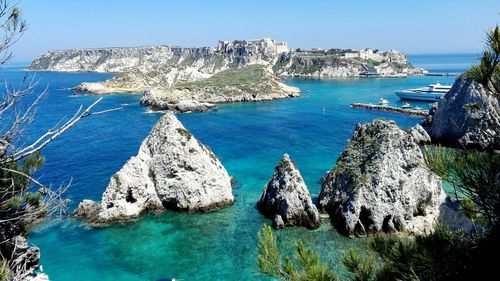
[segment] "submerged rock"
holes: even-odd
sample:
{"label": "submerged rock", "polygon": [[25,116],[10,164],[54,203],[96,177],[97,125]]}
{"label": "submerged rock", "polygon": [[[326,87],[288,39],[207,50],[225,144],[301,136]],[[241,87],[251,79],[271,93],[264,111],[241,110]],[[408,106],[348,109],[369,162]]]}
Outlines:
{"label": "submerged rock", "polygon": [[493,93],[485,88],[480,84],[474,81],[463,78],[456,80],[452,88],[431,112],[424,125],[428,132],[434,142],[470,147],[477,147],[483,149],[500,149],[500,96]]}
{"label": "submerged rock", "polygon": [[288,154],[285,154],[277,166],[271,179],[265,187],[258,203],[259,209],[267,216],[273,219],[273,226],[277,228],[285,226],[304,226],[310,228],[315,228],[320,226],[319,214],[311,199],[310,194],[300,173],[294,162],[290,160]]}
{"label": "submerged rock", "polygon": [[231,205],[234,201],[229,175],[218,159],[209,148],[198,141],[177,119],[173,113],[168,112],[161,118],[141,145],[138,155],[133,157],[112,177],[108,186],[102,197],[101,209],[97,215],[89,220],[98,223],[103,223],[134,218],[143,212],[149,210],[162,210],[169,209],[187,211],[208,211]]}
{"label": "submerged rock", "polygon": [[415,233],[428,233],[432,231],[439,214],[440,205],[444,202],[446,196],[441,186],[441,179],[426,166],[422,152],[412,136],[397,126],[394,122],[377,120],[363,125],[358,124],[351,140],[340,156],[334,169],[327,174],[322,180],[322,188],[319,197],[319,204],[322,209],[329,213],[335,227],[342,233],[349,236],[362,236],[372,233],[382,231],[386,232],[407,231]]}

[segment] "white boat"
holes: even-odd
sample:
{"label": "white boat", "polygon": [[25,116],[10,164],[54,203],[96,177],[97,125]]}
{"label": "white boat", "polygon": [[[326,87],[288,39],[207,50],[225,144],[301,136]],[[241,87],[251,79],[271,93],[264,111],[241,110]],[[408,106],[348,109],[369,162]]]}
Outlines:
{"label": "white boat", "polygon": [[381,105],[385,105],[389,104],[388,100],[384,99],[385,98],[380,98],[379,101],[380,106]]}
{"label": "white boat", "polygon": [[401,108],[404,109],[410,109],[411,107],[412,106],[408,103],[406,103],[402,105]]}
{"label": "white boat", "polygon": [[436,101],[443,97],[446,93],[450,91],[451,86],[447,86],[438,83],[434,84],[431,84],[426,87],[405,90],[401,90],[395,91],[395,94],[403,100],[407,100],[430,101]]}
{"label": "white boat", "polygon": [[422,110],[422,108],[418,106],[417,106],[413,109],[418,110]]}

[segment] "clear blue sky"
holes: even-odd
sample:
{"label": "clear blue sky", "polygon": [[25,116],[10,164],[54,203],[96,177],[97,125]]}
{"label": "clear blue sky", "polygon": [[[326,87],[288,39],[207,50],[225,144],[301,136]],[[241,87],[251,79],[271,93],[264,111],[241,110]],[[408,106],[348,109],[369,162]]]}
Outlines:
{"label": "clear blue sky", "polygon": [[142,45],[169,44],[184,46],[215,46],[218,40],[245,39],[268,37],[287,41],[292,48],[304,48],[319,47],[356,48],[369,47],[383,49],[393,48],[410,53],[453,53],[476,52],[481,50],[485,30],[500,22],[500,0],[429,0],[407,1],[401,0],[283,1],[275,0],[223,1],[179,0],[175,1],[141,0],[21,0],[20,6],[29,25],[28,31],[13,49],[17,61],[27,61],[48,50],[81,47],[134,46]]}

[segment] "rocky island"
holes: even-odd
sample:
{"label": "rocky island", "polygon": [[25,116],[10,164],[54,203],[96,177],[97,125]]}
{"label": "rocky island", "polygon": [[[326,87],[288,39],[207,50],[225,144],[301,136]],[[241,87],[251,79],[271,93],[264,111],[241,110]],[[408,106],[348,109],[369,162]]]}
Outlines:
{"label": "rocky island", "polygon": [[440,215],[440,207],[445,201],[446,196],[441,184],[441,179],[426,166],[423,155],[417,143],[429,141],[428,135],[419,127],[412,129],[409,133],[399,128],[393,121],[376,120],[363,125],[358,124],[352,138],[340,156],[335,166],[322,180],[322,188],[318,199],[320,208],[329,213],[335,227],[342,233],[349,236],[363,236],[377,232],[389,232],[406,231],[414,233],[431,233]]}
{"label": "rocky island", "polygon": [[141,145],[137,156],[132,157],[119,172],[112,176],[99,204],[89,200],[84,200],[73,215],[87,218],[89,222],[96,225],[136,218],[144,211],[161,211],[167,209],[183,211],[210,211],[233,204],[234,198],[232,193],[231,180],[227,172],[218,159],[209,148],[198,141],[177,119],[173,113],[168,112],[161,118]]}
{"label": "rocky island", "polygon": [[285,85],[265,67],[261,65],[251,65],[242,68],[228,69],[215,74],[209,78],[201,80],[189,82],[178,82],[170,89],[146,91],[141,101],[142,104],[148,105],[155,109],[167,109],[181,112],[190,111],[204,111],[211,107],[215,104],[233,102],[263,101],[295,97],[301,96],[298,88]]}
{"label": "rocky island", "polygon": [[285,154],[276,167],[273,175],[271,179],[264,188],[263,192],[259,201],[258,206],[261,211],[273,220],[273,227],[278,228],[286,226],[304,226],[308,228],[316,228],[320,226],[320,222],[318,210],[313,203],[308,189],[295,163],[290,158],[288,154]]}
{"label": "rocky island", "polygon": [[145,93],[142,103],[150,106],[155,109],[167,109],[181,112],[192,111],[205,111],[216,103],[272,100],[300,96],[299,89],[287,86],[281,82],[279,76],[330,78],[341,77],[403,77],[408,75],[425,73],[423,69],[413,67],[403,53],[392,50],[384,52],[372,49],[350,50],[335,49],[291,50],[286,43],[266,38],[257,40],[220,41],[216,48],[209,47],[189,48],[170,46],[159,46],[126,48],[74,49],[48,52],[34,60],[28,70],[35,71],[82,71],[119,73],[109,81],[85,83],[77,86],[73,90],[95,94],[118,93]]}

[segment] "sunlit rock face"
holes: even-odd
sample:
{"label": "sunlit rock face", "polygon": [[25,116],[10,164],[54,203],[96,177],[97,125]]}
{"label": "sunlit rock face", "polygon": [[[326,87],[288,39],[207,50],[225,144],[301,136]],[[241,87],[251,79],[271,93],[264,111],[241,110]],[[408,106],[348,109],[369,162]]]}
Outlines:
{"label": "sunlit rock face", "polygon": [[288,154],[285,154],[276,167],[273,175],[270,181],[265,186],[258,204],[259,208],[262,212],[273,220],[273,226],[277,228],[288,226],[304,226],[308,228],[317,228],[320,224],[319,214],[317,208],[312,202],[310,194],[306,185],[296,165],[290,158]]}
{"label": "sunlit rock face", "polygon": [[351,140],[340,156],[333,170],[328,173],[322,180],[322,187],[318,201],[321,209],[329,213],[333,224],[341,233],[350,236],[363,236],[377,232],[387,232],[406,231],[416,233],[428,233],[433,231],[435,223],[439,216],[439,209],[446,197],[439,177],[431,171],[426,165],[421,151],[413,136],[401,129],[394,122],[379,120],[364,125],[358,124]]}
{"label": "sunlit rock face", "polygon": [[[217,209],[233,204],[234,198],[232,193],[231,180],[227,172],[218,159],[209,148],[198,141],[190,132],[186,130],[173,113],[169,112],[161,118],[141,145],[138,154],[130,159],[111,179],[102,197],[99,213],[86,218],[92,223],[101,224],[135,218],[145,211],[161,211],[167,209],[183,211],[209,211]],[[87,202],[84,204],[93,208],[82,208],[93,211],[94,204]]]}
{"label": "sunlit rock face", "polygon": [[478,83],[474,81],[466,79],[457,79],[452,88],[443,98],[431,111],[424,124],[429,134],[434,142],[484,149],[500,149],[500,95],[493,93]]}

